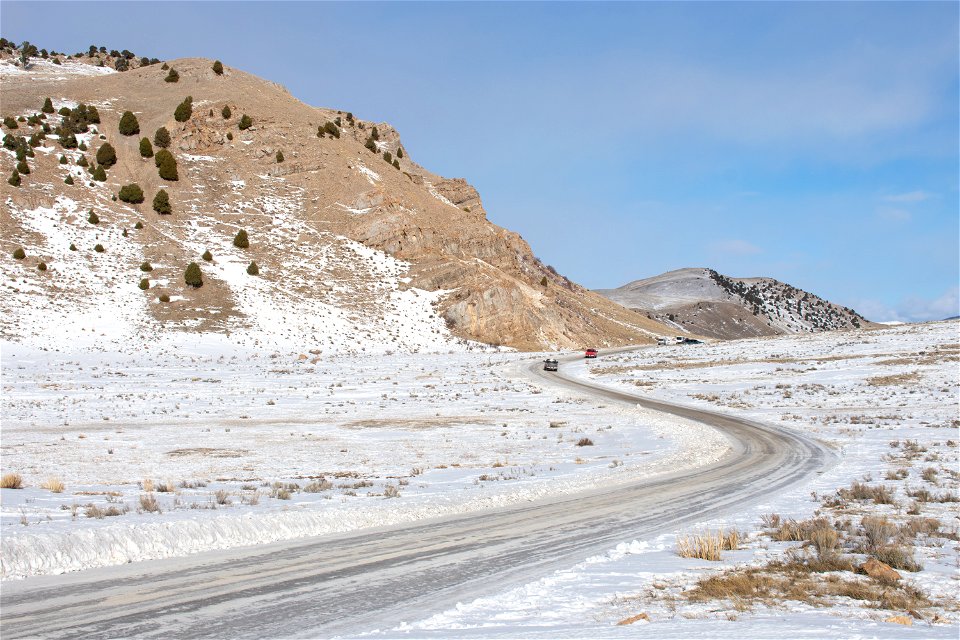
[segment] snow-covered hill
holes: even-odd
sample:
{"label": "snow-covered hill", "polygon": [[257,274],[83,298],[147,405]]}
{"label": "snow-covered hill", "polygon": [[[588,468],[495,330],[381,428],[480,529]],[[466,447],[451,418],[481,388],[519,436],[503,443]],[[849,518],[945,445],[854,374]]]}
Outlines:
{"label": "snow-covered hill", "polygon": [[771,278],[730,278],[710,269],[686,268],[665,273],[651,278],[634,281],[616,289],[596,291],[620,304],[674,327],[677,331],[724,339],[856,328],[872,324],[853,310],[832,303],[817,296]]}

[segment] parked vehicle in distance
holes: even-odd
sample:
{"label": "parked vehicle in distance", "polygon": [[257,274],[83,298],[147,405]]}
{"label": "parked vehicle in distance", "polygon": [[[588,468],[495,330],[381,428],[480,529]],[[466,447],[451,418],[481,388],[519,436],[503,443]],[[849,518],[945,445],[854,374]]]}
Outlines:
{"label": "parked vehicle in distance", "polygon": [[663,345],[672,344],[673,340],[669,338],[663,337],[658,337],[657,340],[657,344],[659,345]]}
{"label": "parked vehicle in distance", "polygon": [[703,341],[691,338],[686,338],[680,343],[683,344],[703,344]]}
{"label": "parked vehicle in distance", "polygon": [[598,355],[598,350],[594,348],[588,348],[585,352],[585,358],[592,359],[592,358],[596,358]]}
{"label": "parked vehicle in distance", "polygon": [[558,360],[554,359],[546,359],[544,362],[544,371],[558,371]]}

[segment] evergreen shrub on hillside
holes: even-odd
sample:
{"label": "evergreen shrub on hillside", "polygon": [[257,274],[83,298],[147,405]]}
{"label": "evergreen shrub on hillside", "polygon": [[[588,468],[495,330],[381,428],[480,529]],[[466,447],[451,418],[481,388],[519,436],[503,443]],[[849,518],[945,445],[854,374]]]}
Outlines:
{"label": "evergreen shrub on hillside", "polygon": [[70,175],[69,175],[65,178],[64,183],[68,185],[72,185],[74,184],[74,180],[72,176]]}
{"label": "evergreen shrub on hillside", "polygon": [[17,129],[18,127],[17,121],[11,116],[6,116],[3,120],[3,124],[9,129]]}
{"label": "evergreen shrub on hillside", "polygon": [[197,288],[201,287],[203,283],[202,280],[202,275],[198,264],[192,261],[187,267],[185,271],[184,278],[187,285]]}
{"label": "evergreen shrub on hillside", "polygon": [[203,253],[202,258],[203,260],[208,262],[212,261],[213,258],[211,253],[208,249]]}
{"label": "evergreen shrub on hillside", "polygon": [[153,157],[154,154],[153,147],[148,137],[144,137],[140,139],[139,148],[139,152],[142,158],[148,158]]}
{"label": "evergreen shrub on hillside", "polygon": [[39,271],[46,271],[47,267],[46,263],[41,261],[42,262],[39,262],[37,267]]}
{"label": "evergreen shrub on hillside", "polygon": [[104,249],[103,245],[99,243],[95,245],[94,250],[95,252],[100,253],[104,253],[105,251],[105,247]]}
{"label": "evergreen shrub on hillside", "polygon": [[165,149],[161,149],[155,156],[155,163],[159,170],[159,174],[162,179],[172,181],[178,181],[177,163],[173,155]]}
{"label": "evergreen shrub on hillside", "polygon": [[108,169],[117,162],[117,156],[114,147],[107,142],[100,146],[96,154],[96,158],[98,165],[101,165]]}
{"label": "evergreen shrub on hillside", "polygon": [[212,69],[216,75],[223,75],[224,69],[222,64],[218,59],[212,64]]}
{"label": "evergreen shrub on hillside", "polygon": [[137,230],[140,230],[144,228],[143,222],[139,221],[135,224],[134,228]]}
{"label": "evergreen shrub on hillside", "polygon": [[118,196],[121,201],[134,204],[138,204],[144,202],[144,195],[141,187],[135,183],[130,183],[132,184],[124,185],[119,191]]}
{"label": "evergreen shrub on hillside", "polygon": [[47,97],[44,102],[43,106],[41,110],[44,113],[54,113],[54,109],[51,98]]}
{"label": "evergreen shrub on hillside", "polygon": [[138,285],[141,290],[148,290],[149,288],[149,279],[145,278],[144,278],[140,280],[139,285]]}
{"label": "evergreen shrub on hillside", "polygon": [[174,117],[177,122],[185,122],[192,116],[192,97],[189,96],[179,104],[174,113]]}
{"label": "evergreen shrub on hillside", "polygon": [[159,190],[154,197],[152,204],[153,209],[158,213],[163,215],[172,213],[172,209],[167,191],[163,190]]}
{"label": "evergreen shrub on hillside", "polygon": [[404,157],[404,153],[402,148],[398,147],[397,149],[396,156],[401,159]]}
{"label": "evergreen shrub on hillside", "polygon": [[223,119],[228,119],[232,116],[232,112],[229,106],[225,105],[222,110],[221,113]]}
{"label": "evergreen shrub on hillside", "polygon": [[13,254],[13,258],[19,260],[23,260],[26,256],[24,249],[22,247],[18,247]]}
{"label": "evergreen shrub on hillside", "polygon": [[243,248],[244,249],[249,247],[249,239],[246,230],[240,229],[236,235],[233,241],[233,245],[239,248]]}
{"label": "evergreen shrub on hillside", "polygon": [[277,151],[276,156],[276,163],[280,163],[284,162],[284,156],[282,152],[283,151]]}
{"label": "evergreen shrub on hillside", "polygon": [[153,270],[152,266],[148,261],[144,261],[140,266],[140,270],[144,272],[149,272]]}
{"label": "evergreen shrub on hillside", "polygon": [[98,165],[93,171],[92,176],[95,181],[104,182],[106,181],[107,177],[106,173],[102,165]]}
{"label": "evergreen shrub on hillside", "polygon": [[228,141],[232,141],[234,137],[233,136],[232,132],[227,132],[226,137]]}
{"label": "evergreen shrub on hillside", "polygon": [[392,154],[390,154],[390,152],[385,151],[382,155],[383,159],[388,163],[392,163]]}
{"label": "evergreen shrub on hillside", "polygon": [[100,220],[96,213],[91,209],[88,213],[89,213],[87,221],[92,224],[98,224]]}
{"label": "evergreen shrub on hillside", "polygon": [[68,164],[68,160],[65,155],[61,155],[59,159],[59,164]]}
{"label": "evergreen shrub on hillside", "polygon": [[255,275],[253,276],[259,275],[259,270],[258,266],[255,261],[252,261],[246,270],[249,275]]}
{"label": "evergreen shrub on hillside", "polygon": [[159,301],[165,303],[171,302],[170,301],[170,297],[169,295],[164,293],[159,296]]}
{"label": "evergreen shrub on hillside", "polygon": [[400,164],[398,160],[396,159],[394,159],[392,163],[395,169],[400,169]]}
{"label": "evergreen shrub on hillside", "polygon": [[154,145],[161,148],[168,148],[171,142],[170,132],[164,127],[161,127],[156,130],[153,141]]}
{"label": "evergreen shrub on hillside", "polygon": [[18,187],[21,185],[21,178],[19,173],[15,168],[12,172],[11,176],[7,181],[11,186]]}
{"label": "evergreen shrub on hillside", "polygon": [[28,175],[30,172],[29,166],[25,160],[22,160],[17,163],[16,170],[22,175]]}
{"label": "evergreen shrub on hillside", "polygon": [[179,81],[179,74],[174,68],[169,68],[168,75],[164,79],[165,82],[170,83],[175,83]]}
{"label": "evergreen shrub on hillside", "polygon": [[252,126],[253,122],[251,118],[247,114],[243,114],[239,122],[238,126],[240,130],[244,130],[248,129]]}
{"label": "evergreen shrub on hillside", "polygon": [[122,116],[119,122],[119,131],[122,135],[129,136],[137,134],[140,132],[139,124],[135,115],[130,111],[125,111]]}

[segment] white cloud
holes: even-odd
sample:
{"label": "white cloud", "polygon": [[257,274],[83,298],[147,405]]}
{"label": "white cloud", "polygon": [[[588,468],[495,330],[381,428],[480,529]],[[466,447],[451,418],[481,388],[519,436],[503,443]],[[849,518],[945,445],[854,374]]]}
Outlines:
{"label": "white cloud", "polygon": [[730,239],[717,241],[710,244],[710,249],[716,252],[738,255],[750,255],[762,253],[762,249],[756,246],[751,243],[741,239]]}
{"label": "white cloud", "polygon": [[877,210],[877,216],[883,220],[893,222],[906,222],[911,220],[912,216],[911,212],[901,208],[884,207]]}
{"label": "white cloud", "polygon": [[880,322],[896,321],[907,322],[918,322],[938,320],[960,315],[960,287],[955,286],[947,290],[940,296],[932,300],[918,297],[908,297],[893,307],[876,300],[864,299],[855,303],[853,308],[869,320]]}
{"label": "white cloud", "polygon": [[907,203],[920,202],[928,200],[934,197],[934,195],[921,190],[914,191],[900,194],[894,194],[886,196],[882,199],[888,202]]}

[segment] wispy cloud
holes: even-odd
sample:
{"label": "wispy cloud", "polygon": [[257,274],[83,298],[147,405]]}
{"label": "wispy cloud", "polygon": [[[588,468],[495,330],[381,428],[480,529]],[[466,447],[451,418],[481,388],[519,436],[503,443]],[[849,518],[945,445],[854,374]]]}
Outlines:
{"label": "wispy cloud", "polygon": [[912,203],[925,201],[934,197],[934,194],[933,194],[920,190],[905,193],[888,195],[883,197],[883,200],[887,202],[904,203]]}
{"label": "wispy cloud", "polygon": [[710,244],[709,248],[716,252],[737,255],[750,255],[762,253],[762,249],[747,241],[740,239],[730,239],[717,241]]}
{"label": "wispy cloud", "polygon": [[864,299],[855,302],[854,308],[865,317],[870,320],[880,322],[894,321],[909,322],[919,322],[937,320],[960,315],[960,287],[954,286],[935,299],[922,298],[913,296],[905,299],[893,307],[876,300]]}
{"label": "wispy cloud", "polygon": [[902,208],[887,207],[883,207],[877,210],[877,217],[884,221],[893,222],[907,222],[911,220],[912,216],[911,212]]}

